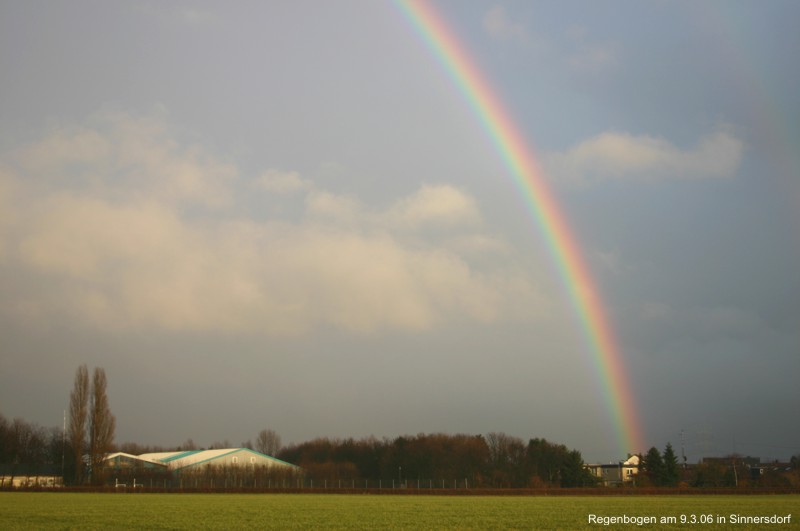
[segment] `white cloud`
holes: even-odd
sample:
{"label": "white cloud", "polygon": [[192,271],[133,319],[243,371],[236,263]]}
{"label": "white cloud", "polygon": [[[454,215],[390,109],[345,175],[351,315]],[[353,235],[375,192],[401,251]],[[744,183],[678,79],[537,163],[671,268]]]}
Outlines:
{"label": "white cloud", "polygon": [[401,228],[416,229],[428,226],[474,226],[480,222],[480,215],[478,207],[474,199],[460,190],[450,185],[426,185],[421,188],[414,195],[399,201],[388,211],[387,216],[390,224]]}
{"label": "white cloud", "polygon": [[178,204],[190,204],[215,209],[231,206],[232,198],[230,185],[238,176],[234,167],[207,156],[198,146],[182,147],[171,135],[163,119],[157,116],[136,117],[123,113],[98,113],[90,119],[88,125],[56,128],[39,142],[22,148],[7,157],[10,166],[18,169],[25,177],[35,179],[42,186],[60,190],[90,190],[107,193],[114,192],[127,196],[136,196]]}
{"label": "white cloud", "polygon": [[285,172],[272,169],[267,171],[258,178],[255,183],[256,187],[268,192],[280,195],[288,195],[313,190],[313,183],[300,177],[297,172]]}
{"label": "white cloud", "polygon": [[647,180],[680,178],[691,179],[732,177],[740,164],[744,143],[730,131],[723,128],[703,138],[692,149],[680,149],[664,139],[644,135],[638,136],[616,132],[606,132],[582,142],[564,152],[546,154],[543,158],[547,173],[555,180],[581,184],[586,184],[596,181],[614,179]]}
{"label": "white cloud", "polygon": [[306,196],[306,205],[307,213],[312,217],[322,220],[327,223],[332,222],[343,225],[357,226],[366,214],[363,207],[355,197],[333,193],[322,190],[315,190]]}
{"label": "white cloud", "polygon": [[308,215],[318,220],[341,225],[358,226],[368,226],[373,229],[402,232],[432,230],[456,230],[463,229],[472,230],[481,225],[481,216],[477,203],[471,196],[451,185],[425,185],[408,197],[400,198],[384,209],[371,209],[364,205],[354,196],[338,194],[310,187],[306,199],[306,207]]}
{"label": "white cloud", "polygon": [[480,213],[476,201],[463,191],[448,185],[430,185],[381,209],[365,207],[357,198],[329,193],[294,173],[268,171],[254,185],[275,193],[306,193],[305,212],[299,222],[249,219],[236,208],[237,169],[206,154],[198,147],[184,147],[171,135],[162,119],[115,114],[96,117],[88,125],[54,129],[38,142],[1,157],[0,164],[0,283],[4,291],[0,312],[32,325],[57,319],[110,330],[154,328],[177,331],[239,331],[271,335],[297,334],[327,326],[363,335],[389,329],[422,330],[457,321],[484,322],[502,318],[523,301],[540,304],[528,276],[512,265],[486,261],[478,266],[476,245],[468,253],[448,244],[448,238],[477,241],[488,250],[503,245],[480,231]]}
{"label": "white cloud", "polygon": [[528,38],[528,33],[524,25],[513,20],[507,13],[503,6],[498,5],[491,8],[484,17],[483,24],[485,31],[490,35],[495,38],[506,40],[513,40],[519,42],[525,42]]}

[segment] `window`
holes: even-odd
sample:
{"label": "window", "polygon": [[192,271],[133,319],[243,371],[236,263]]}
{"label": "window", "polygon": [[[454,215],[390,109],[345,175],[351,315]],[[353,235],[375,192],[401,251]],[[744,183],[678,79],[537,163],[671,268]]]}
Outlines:
{"label": "window", "polygon": [[237,464],[238,462],[238,458],[239,457],[236,456],[232,457],[232,462],[233,464]]}
{"label": "window", "polygon": [[256,462],[256,458],[254,457],[250,457],[250,462],[251,464],[255,464]]}

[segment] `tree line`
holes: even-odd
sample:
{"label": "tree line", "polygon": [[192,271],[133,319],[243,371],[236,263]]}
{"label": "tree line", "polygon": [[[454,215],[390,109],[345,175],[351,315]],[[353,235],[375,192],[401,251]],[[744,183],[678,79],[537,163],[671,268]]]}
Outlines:
{"label": "tree line", "polygon": [[707,458],[695,465],[679,464],[677,457],[671,444],[667,443],[663,453],[653,446],[641,457],[639,473],[637,479],[638,487],[675,487],[679,486],[701,488],[769,487],[794,488],[800,487],[800,454],[792,456],[788,465],[776,466],[765,463],[759,463],[754,467],[753,462],[758,460],[734,454],[719,458]]}
{"label": "tree line", "polygon": [[[389,481],[401,485],[448,480],[479,488],[562,488],[595,486],[598,479],[589,472],[579,451],[541,438],[523,439],[500,432],[483,435],[436,433],[398,436],[394,438],[323,438],[282,446],[280,436],[272,429],[262,429],[253,442],[249,440],[240,445],[300,466],[304,477],[319,484]],[[146,446],[132,442],[114,445],[116,421],[108,403],[106,374],[102,368],[94,368],[91,378],[85,363],[76,370],[69,403],[69,416],[65,428],[44,428],[19,418],[8,420],[0,413],[0,476],[46,475],[63,476],[66,485],[104,485],[104,463],[105,456],[115,451],[138,455],[149,452],[202,450],[191,438],[175,447]],[[800,454],[792,457],[790,471],[768,470],[763,476],[755,477],[740,463],[738,470],[736,458],[711,460],[689,467],[679,464],[672,445],[668,443],[662,453],[655,446],[641,456],[636,485],[644,487],[728,487],[754,485],[800,486]],[[266,470],[260,480],[286,480]],[[233,447],[226,441],[212,443],[207,449]],[[225,480],[243,481],[235,471],[224,475]]]}
{"label": "tree line", "polygon": [[107,394],[107,378],[103,368],[95,368],[90,380],[88,367],[84,364],[77,368],[70,397],[68,419],[64,428],[44,428],[17,417],[10,422],[0,413],[0,475],[5,477],[46,475],[51,476],[62,476],[68,485],[104,485],[103,460],[113,450],[116,421],[110,410]]}
{"label": "tree line", "polygon": [[501,433],[494,432],[486,435],[450,434],[439,433],[379,439],[373,437],[336,439],[320,438],[282,448],[276,457],[299,465],[307,475],[320,481],[397,480],[401,485],[444,479],[463,481],[474,487],[497,488],[558,487],[585,487],[595,485],[595,477],[585,469],[580,452],[543,439],[531,439],[526,443],[520,438]]}
{"label": "tree line", "polygon": [[35,423],[28,422],[21,418],[15,418],[11,421],[0,413],[0,476],[11,478],[16,476],[33,475],[61,475],[63,468],[64,460],[68,454],[62,429],[57,427],[47,428],[42,427]]}

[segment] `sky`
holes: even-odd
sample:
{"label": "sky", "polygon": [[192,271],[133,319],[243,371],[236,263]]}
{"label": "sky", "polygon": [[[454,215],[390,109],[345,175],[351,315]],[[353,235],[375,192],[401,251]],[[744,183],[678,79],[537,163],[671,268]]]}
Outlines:
{"label": "sky", "polygon": [[582,329],[530,208],[470,104],[396,3],[368,0],[235,2],[2,2],[0,9],[0,414],[60,427],[78,365],[105,368],[111,409],[117,419],[116,441],[171,446],[191,438],[200,445],[245,442],[269,427],[289,443],[320,437],[378,437],[437,432],[541,437],[580,450],[587,461],[610,462],[669,443],[689,460],[737,453],[777,459],[800,453],[800,268],[800,86],[798,2],[430,1],[523,136],[576,240],[619,345],[645,448],[621,448]]}

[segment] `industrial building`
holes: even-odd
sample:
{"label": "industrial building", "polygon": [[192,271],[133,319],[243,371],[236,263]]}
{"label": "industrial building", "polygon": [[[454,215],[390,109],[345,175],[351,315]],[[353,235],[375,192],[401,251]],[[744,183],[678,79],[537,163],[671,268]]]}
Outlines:
{"label": "industrial building", "polygon": [[253,450],[246,448],[224,448],[226,449],[196,450],[150,453],[138,455],[119,453],[109,455],[105,461],[104,470],[108,485],[112,483],[117,487],[206,488],[249,487],[290,484],[302,471],[299,467]]}
{"label": "industrial building", "polygon": [[137,460],[156,465],[164,466],[171,471],[183,471],[190,469],[204,467],[230,467],[234,468],[263,467],[286,467],[296,469],[296,466],[278,459],[247,448],[229,448],[227,449],[198,450],[152,453],[138,455]]}

